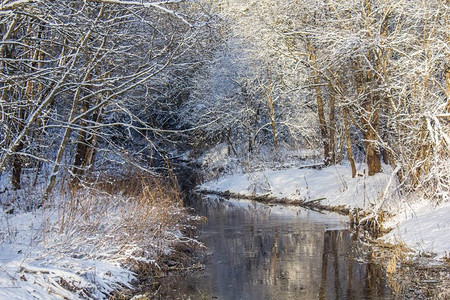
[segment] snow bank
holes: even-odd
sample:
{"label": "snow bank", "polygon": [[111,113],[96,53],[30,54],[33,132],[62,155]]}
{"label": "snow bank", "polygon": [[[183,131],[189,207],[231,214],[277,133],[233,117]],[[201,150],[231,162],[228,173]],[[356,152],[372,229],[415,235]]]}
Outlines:
{"label": "snow bank", "polygon": [[202,184],[199,188],[200,190],[225,191],[247,195],[255,194],[273,196],[280,198],[309,201],[320,199],[320,204],[332,207],[344,207],[350,209],[357,208],[368,211],[384,210],[395,216],[385,224],[386,227],[395,229],[383,238],[394,243],[402,242],[419,252],[429,252],[436,253],[438,258],[449,256],[450,248],[450,204],[446,203],[434,208],[426,201],[412,205],[410,199],[402,199],[395,195],[396,181],[393,175],[394,171],[388,166],[383,166],[384,172],[371,176],[365,176],[364,164],[355,179],[351,177],[351,170],[349,166],[343,165],[329,167],[319,170],[308,168],[291,168],[283,170],[270,170],[245,174],[230,175]]}
{"label": "snow bank", "polygon": [[132,270],[137,262],[155,263],[159,256],[171,253],[177,244],[197,242],[183,236],[183,226],[189,226],[187,221],[191,218],[181,206],[175,204],[155,205],[123,197],[81,195],[84,196],[69,203],[65,201],[57,208],[44,208],[31,212],[18,212],[11,214],[0,211],[0,299],[104,299],[114,291],[131,286],[135,276]]}
{"label": "snow bank", "polygon": [[54,218],[55,212],[49,211],[45,212],[41,211],[32,213],[22,213],[13,216],[0,212],[1,229],[0,234],[1,239],[0,248],[1,257],[0,274],[0,299],[57,299],[66,298],[71,299],[94,298],[101,298],[121,286],[128,286],[134,278],[133,273],[121,267],[119,263],[106,259],[92,259],[85,253],[77,253],[63,247],[56,247],[54,235],[47,233],[47,237],[53,236],[52,240],[46,240],[42,232],[49,230],[47,222]]}
{"label": "snow bank", "polygon": [[385,167],[388,171],[370,177],[364,176],[363,171],[355,178],[351,178],[351,171],[348,166],[332,166],[320,170],[308,168],[291,168],[283,170],[271,170],[246,174],[231,175],[219,178],[218,180],[207,182],[200,186],[200,190],[227,191],[246,195],[257,194],[265,194],[281,198],[309,201],[320,199],[321,204],[329,206],[343,206],[350,209],[357,208],[367,209],[374,206],[380,206],[383,198],[385,188],[390,178],[390,167]]}
{"label": "snow bank", "polygon": [[444,203],[435,208],[428,203],[424,201],[410,205],[404,204],[402,208],[391,221],[386,224],[394,229],[383,237],[384,240],[393,243],[400,243],[402,242],[419,253],[432,253],[436,254],[436,258],[450,257],[450,203]]}

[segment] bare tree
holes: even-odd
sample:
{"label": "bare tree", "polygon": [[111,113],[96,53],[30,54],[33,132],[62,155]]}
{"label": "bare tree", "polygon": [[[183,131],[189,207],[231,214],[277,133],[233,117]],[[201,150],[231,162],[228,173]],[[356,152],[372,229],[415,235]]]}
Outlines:
{"label": "bare tree", "polygon": [[[52,191],[61,168],[67,171],[77,184],[88,170],[92,170],[97,160],[120,163],[125,161],[137,167],[152,172],[148,159],[139,158],[143,152],[151,154],[157,144],[156,140],[165,135],[165,129],[152,126],[146,118],[144,108],[159,104],[152,100],[158,88],[167,82],[167,71],[175,68],[181,72],[190,68],[176,63],[195,51],[209,51],[197,41],[207,38],[208,15],[199,4],[180,1],[155,2],[151,1],[5,1],[1,7],[2,15],[1,74],[1,108],[2,118],[0,170],[4,171],[8,166],[12,166],[12,185],[20,189],[20,173],[25,162],[45,163],[51,168],[46,190],[46,197]],[[43,144],[47,150],[37,152],[37,145]]]}
{"label": "bare tree", "polygon": [[[222,13],[233,20],[233,32],[253,47],[253,62],[262,62],[259,67],[269,64],[272,72],[272,86],[280,87],[281,94],[276,107],[288,107],[299,121],[313,110],[317,120],[298,127],[303,137],[307,131],[323,149],[324,163],[329,164],[338,162],[344,147],[352,167],[352,176],[356,175],[355,158],[358,159],[358,145],[362,144],[369,175],[373,175],[383,170],[382,160],[394,168],[405,190],[435,190],[431,181],[445,189],[440,178],[446,178],[438,160],[448,161],[448,92],[449,80],[448,61],[449,57],[448,38],[448,1],[426,1],[406,2],[394,0],[343,1],[337,0],[318,1],[312,0],[302,2],[286,0],[277,2],[249,1],[243,2],[230,0],[221,6]],[[278,118],[282,123],[287,113],[283,112]]]}

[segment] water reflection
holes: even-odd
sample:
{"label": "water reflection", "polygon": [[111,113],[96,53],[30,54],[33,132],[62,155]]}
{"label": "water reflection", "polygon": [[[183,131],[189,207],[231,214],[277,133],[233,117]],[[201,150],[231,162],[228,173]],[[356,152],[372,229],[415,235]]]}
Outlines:
{"label": "water reflection", "polygon": [[382,276],[381,268],[374,264],[364,263],[361,259],[364,255],[361,251],[356,238],[346,229],[345,218],[335,214],[322,214],[302,209],[277,206],[271,207],[248,201],[227,201],[209,198],[195,200],[191,205],[196,208],[198,214],[207,216],[209,221],[202,230],[201,240],[206,244],[211,253],[207,260],[205,271],[191,274],[171,285],[170,298],[189,299],[348,299],[389,299],[393,298]]}

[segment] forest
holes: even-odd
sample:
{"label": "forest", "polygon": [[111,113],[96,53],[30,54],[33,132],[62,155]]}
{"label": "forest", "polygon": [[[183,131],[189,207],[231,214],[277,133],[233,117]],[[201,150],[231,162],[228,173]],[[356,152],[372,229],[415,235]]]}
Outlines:
{"label": "forest", "polygon": [[[408,204],[420,198],[429,207],[447,206],[450,199],[450,0],[281,0],[83,0],[3,0],[0,6],[0,120],[0,250],[6,261],[0,267],[1,296],[20,299],[43,298],[51,294],[67,297],[102,298],[130,285],[142,268],[176,252],[180,244],[194,249],[204,246],[193,237],[192,228],[202,220],[183,206],[185,194],[201,181],[185,185],[180,182],[194,172],[203,180],[312,163],[320,168],[339,167],[351,178],[376,176],[385,172],[389,178],[370,213],[378,216],[383,203],[391,200]],[[84,272],[76,274],[67,270],[69,264]],[[101,262],[99,271],[92,271],[93,261]],[[27,292],[27,286],[41,286],[32,292]],[[20,287],[20,293],[6,287]]]}

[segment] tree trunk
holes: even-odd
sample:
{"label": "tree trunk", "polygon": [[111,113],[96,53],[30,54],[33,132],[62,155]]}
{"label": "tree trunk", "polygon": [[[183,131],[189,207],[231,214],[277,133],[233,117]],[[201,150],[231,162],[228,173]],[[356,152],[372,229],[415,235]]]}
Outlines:
{"label": "tree trunk", "polygon": [[[14,190],[17,190],[21,188],[21,174],[23,163],[23,161],[20,155],[14,154],[13,157],[11,183]],[[18,146],[16,150],[17,151],[21,151],[23,148],[23,143],[21,142]]]}
{"label": "tree trunk", "polygon": [[[17,190],[21,188],[21,176],[23,165],[23,158],[18,154],[13,154],[12,157],[13,162],[12,167],[12,172],[11,183],[13,187],[14,190]],[[19,112],[18,120],[19,119],[17,126],[19,131],[23,129],[23,122],[25,119],[25,112],[24,108],[21,108]],[[21,141],[15,150],[15,152],[19,152],[23,150],[24,146],[24,145],[23,141]]]}
{"label": "tree trunk", "polygon": [[372,130],[370,130],[364,133],[363,132],[364,141],[366,152],[366,160],[368,167],[368,175],[371,176],[377,173],[381,172],[381,162],[380,155],[378,149],[376,145],[376,133]]}
{"label": "tree trunk", "polygon": [[317,101],[319,123],[324,152],[324,163],[327,167],[331,163],[330,152],[329,138],[325,116],[323,99],[320,84],[319,75],[315,67],[316,55],[314,50],[308,42],[306,46],[310,56],[311,63],[313,67],[312,74],[313,72],[313,80],[316,97],[316,103]]}
{"label": "tree trunk", "polygon": [[[80,177],[84,175],[89,166],[91,170],[93,165],[95,161],[95,154],[96,140],[97,136],[95,131],[91,132],[87,132],[84,130],[79,130],[77,141],[77,145],[72,170],[73,174],[75,175],[71,184],[75,184],[79,183]],[[92,123],[95,124],[99,123],[101,118],[101,107],[93,112],[92,117]],[[83,103],[81,113],[85,112],[89,109],[89,105],[87,101]],[[80,125],[83,129],[87,125],[85,121],[82,121]]]}
{"label": "tree trunk", "polygon": [[352,149],[351,138],[349,128],[347,112],[346,108],[343,109],[343,114],[344,128],[346,140],[347,147],[347,155],[351,165],[352,171],[352,178],[355,178],[356,176],[356,168],[353,156]]}
{"label": "tree trunk", "polygon": [[377,144],[378,139],[379,121],[379,111],[377,107],[377,99],[378,99],[376,95],[368,95],[363,104],[364,111],[360,117],[361,118],[362,130],[365,148],[366,156],[366,162],[368,166],[368,175],[371,176],[382,171],[379,147]]}
{"label": "tree trunk", "polygon": [[[366,102],[365,109],[369,116],[362,116],[363,130],[363,135],[366,153],[366,162],[368,166],[368,175],[371,176],[382,171],[381,162],[380,153],[377,144],[378,135],[377,134],[379,118],[378,113],[378,109],[373,107],[375,104],[367,98]],[[369,117],[369,120],[366,118]]]}
{"label": "tree trunk", "polygon": [[267,97],[269,108],[269,115],[271,123],[273,138],[273,140],[274,150],[277,151],[277,134],[276,130],[275,117],[273,99],[273,94],[271,76],[270,71],[268,66],[267,68],[268,84],[266,93],[267,93],[266,97]]}
{"label": "tree trunk", "polygon": [[329,155],[330,163],[332,164],[336,164],[335,135],[335,96],[332,91],[331,84],[330,85],[330,89],[329,118],[329,151],[330,151]]}
{"label": "tree trunk", "polygon": [[[89,170],[92,171],[94,168],[96,154],[96,150],[97,138],[96,132],[92,132],[87,140],[87,144],[88,146],[86,156],[85,167],[89,166]],[[102,114],[102,108],[99,108],[98,110],[93,113],[93,117],[92,119],[96,124],[100,123]]]}
{"label": "tree trunk", "polygon": [[[78,177],[83,175],[87,159],[88,145],[86,138],[86,131],[83,129],[80,129],[78,133],[76,152],[74,157],[74,161],[72,169],[72,173],[74,174],[73,183],[74,183],[80,179]],[[81,110],[81,114],[87,111],[89,107],[87,101],[84,101]],[[86,128],[86,123],[83,119],[80,124],[80,128]]]}

